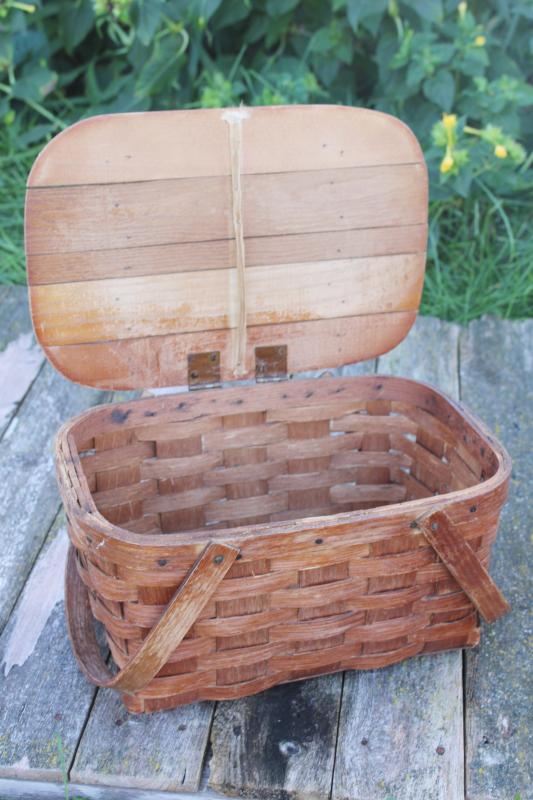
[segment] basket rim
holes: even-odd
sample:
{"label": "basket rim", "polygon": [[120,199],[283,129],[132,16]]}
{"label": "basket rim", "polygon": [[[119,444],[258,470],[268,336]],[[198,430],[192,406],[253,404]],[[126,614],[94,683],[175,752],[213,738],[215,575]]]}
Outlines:
{"label": "basket rim", "polygon": [[[405,378],[376,374],[371,376],[372,381],[381,381],[383,387],[400,382],[429,391],[447,403],[482,439],[496,457],[498,464],[496,471],[491,477],[470,487],[428,497],[398,502],[384,506],[313,517],[303,517],[293,520],[214,529],[202,528],[189,531],[146,535],[132,531],[109,522],[96,507],[86,479],[71,431],[78,424],[107,409],[128,416],[132,405],[142,410],[142,406],[152,405],[154,401],[177,397],[182,398],[191,394],[181,392],[164,395],[158,398],[140,398],[120,403],[108,403],[93,407],[71,418],[58,429],[55,441],[55,456],[57,472],[64,472],[72,488],[72,494],[78,502],[70,502],[66,510],[69,516],[106,540],[130,547],[150,546],[154,550],[190,546],[200,550],[210,541],[230,542],[236,545],[242,544],[258,537],[277,536],[285,534],[322,531],[326,534],[329,527],[337,532],[356,523],[372,520],[373,524],[404,518],[407,522],[415,520],[427,511],[480,499],[496,491],[508,482],[511,472],[512,462],[506,448],[479,418],[461,403],[454,400],[446,393],[426,382]],[[320,378],[321,386],[327,381],[342,381],[354,385],[368,379],[369,375]],[[316,378],[291,382],[303,390],[316,384]],[[193,392],[195,399],[214,391],[207,389]],[[242,392],[242,386],[227,388],[224,392]],[[80,497],[72,482],[72,476],[79,486]],[[266,384],[246,388],[266,388]]]}

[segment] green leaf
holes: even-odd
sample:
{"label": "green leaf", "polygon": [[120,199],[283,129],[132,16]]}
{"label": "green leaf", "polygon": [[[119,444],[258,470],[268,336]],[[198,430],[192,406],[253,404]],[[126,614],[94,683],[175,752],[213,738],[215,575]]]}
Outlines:
{"label": "green leaf", "polygon": [[378,14],[383,14],[386,10],[388,6],[388,0],[348,0],[347,5],[347,18],[354,32],[356,31],[361,21],[368,17],[374,17]]}
{"label": "green leaf", "polygon": [[150,58],[141,70],[136,83],[136,95],[140,98],[145,98],[156,91],[167,87],[173,78],[177,76],[178,70],[178,63],[180,56],[179,43],[175,37],[166,37],[154,50]]}
{"label": "green leaf", "polygon": [[409,65],[407,72],[406,78],[406,82],[408,87],[412,88],[419,85],[419,84],[425,76],[425,71],[424,67],[420,62],[412,61]]}
{"label": "green leaf", "polygon": [[451,110],[453,104],[455,93],[454,81],[450,72],[443,70],[439,70],[436,74],[424,81],[423,86],[423,91],[425,96],[443,110],[447,112]]}
{"label": "green leaf", "polygon": [[324,27],[316,31],[311,38],[309,45],[309,51],[313,53],[324,54],[329,52],[332,46],[331,35],[329,28]]}
{"label": "green leaf", "polygon": [[266,7],[267,13],[271,16],[275,16],[287,14],[295,8],[298,4],[300,0],[267,0]]}
{"label": "green leaf", "polygon": [[94,21],[94,10],[92,0],[76,0],[76,2],[66,3],[64,6],[60,16],[62,40],[68,53],[72,53],[75,48],[84,40],[92,28]]}
{"label": "green leaf", "polygon": [[218,30],[240,22],[249,16],[251,10],[249,2],[245,0],[224,0],[224,1],[213,17],[213,30]]}
{"label": "green leaf", "polygon": [[137,0],[132,7],[132,20],[136,26],[136,34],[141,43],[146,46],[150,44],[159,26],[164,5],[162,0]]}
{"label": "green leaf", "polygon": [[443,16],[442,0],[403,0],[404,4],[411,9],[421,18],[433,22],[437,22],[441,20]]}
{"label": "green leaf", "polygon": [[10,65],[13,59],[13,37],[7,32],[2,31],[0,34],[0,71],[2,71],[9,65]]}
{"label": "green leaf", "polygon": [[36,125],[33,126],[19,137],[18,138],[18,145],[23,148],[40,141],[44,139],[55,131],[55,125],[51,123],[46,123],[42,124]]}
{"label": "green leaf", "polygon": [[455,52],[455,47],[453,44],[441,43],[436,43],[431,46],[432,54],[438,63],[447,63],[453,56]]}
{"label": "green leaf", "polygon": [[27,101],[40,101],[55,88],[57,80],[57,74],[44,67],[37,67],[16,81],[12,89],[12,96],[16,99]]}

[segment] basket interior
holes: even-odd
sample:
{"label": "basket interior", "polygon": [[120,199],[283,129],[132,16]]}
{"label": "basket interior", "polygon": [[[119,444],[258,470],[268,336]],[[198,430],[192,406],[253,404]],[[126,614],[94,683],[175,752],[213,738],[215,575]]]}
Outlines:
{"label": "basket interior", "polygon": [[265,408],[244,413],[202,414],[182,422],[167,413],[162,423],[155,412],[144,412],[141,424],[124,427],[121,419],[113,430],[95,434],[83,441],[74,434],[82,465],[94,503],[104,517],[112,523],[138,533],[166,533],[215,528],[229,528],[367,509],[459,490],[482,482],[497,470],[495,456],[465,436],[460,414],[455,410],[448,418],[456,417],[462,424],[450,425],[418,404],[386,399],[347,400],[344,395],[334,403]]}

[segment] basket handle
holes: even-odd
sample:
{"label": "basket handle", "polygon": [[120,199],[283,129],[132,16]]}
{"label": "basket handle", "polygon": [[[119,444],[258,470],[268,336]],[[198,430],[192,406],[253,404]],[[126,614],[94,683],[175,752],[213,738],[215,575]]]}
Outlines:
{"label": "basket handle", "polygon": [[470,545],[464,540],[444,510],[438,510],[418,518],[417,525],[454,578],[476,607],[487,623],[493,622],[510,611],[510,606]]}
{"label": "basket handle", "polygon": [[163,615],[144,640],[140,649],[116,675],[111,672],[102,656],[96,637],[89,600],[89,593],[78,572],[74,546],[70,546],[67,560],[65,580],[65,604],[67,625],[74,653],[82,671],[91,682],[101,687],[112,688],[131,693],[141,690],[155,677],[192,626],[235,560],[239,552],[237,548],[221,543],[209,543],[201,554],[176,592]]}

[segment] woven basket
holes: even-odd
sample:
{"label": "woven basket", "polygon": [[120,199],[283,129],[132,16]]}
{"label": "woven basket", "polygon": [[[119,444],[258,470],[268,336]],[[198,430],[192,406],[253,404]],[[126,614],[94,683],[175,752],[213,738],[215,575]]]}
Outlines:
{"label": "woven basket", "polygon": [[[411,133],[390,118],[368,111],[313,108],[258,109],[249,117],[222,118],[219,111],[136,115],[137,126],[124,114],[85,123],[58,137],[35,165],[28,190],[27,247],[33,322],[48,356],[70,379],[109,388],[189,382],[190,391],[95,408],[67,423],[58,434],[55,457],[71,542],[66,579],[67,618],[74,651],[83,671],[94,684],[118,689],[131,712],[150,712],[200,700],[223,700],[255,693],[279,683],[347,669],[374,669],[420,654],[475,645],[479,639],[478,611],[491,622],[509,609],[486,570],[510,476],[510,457],[476,418],[434,388],[406,379],[379,377],[284,380],[293,370],[333,366],[382,353],[406,335],[416,313],[421,285],[412,289],[423,256],[402,262],[394,294],[399,307],[386,294],[399,260],[383,232],[390,217],[399,250],[417,225],[425,233],[426,194],[423,170],[411,202],[397,212],[396,182],[405,180],[396,163],[388,164],[393,149],[401,166],[414,158],[397,147],[415,147]],[[171,136],[185,114],[184,142],[203,132],[202,148],[221,137],[225,161],[221,200],[230,197],[224,256],[233,266],[229,297],[237,311],[215,325],[205,316],[195,328],[183,303],[171,319],[173,280],[193,303],[215,308],[220,294],[215,239],[164,245],[144,242],[154,224],[151,219],[139,244],[137,208],[147,208],[147,191],[155,204],[172,190],[154,147],[147,151],[146,133]],[[323,183],[343,181],[338,232],[317,234],[307,205],[302,219],[310,232],[280,233],[272,198],[290,163],[299,184],[281,195],[291,200],[294,220],[307,200],[313,161]],[[318,316],[294,307],[291,282],[301,262],[310,268],[329,259],[342,296],[350,296],[356,274],[362,312],[331,316],[327,280],[311,302],[313,287],[299,286]],[[196,187],[213,168],[214,158],[199,162],[192,147],[190,159],[163,168],[179,172],[179,189],[198,203],[194,213],[210,217],[214,197]],[[284,236],[283,249],[297,248],[281,286],[262,294],[255,288],[262,262],[275,263],[275,236]],[[368,184],[370,167],[357,163],[363,151],[368,164],[381,164],[375,202],[351,192],[349,170],[359,185]],[[379,238],[353,220],[367,203],[384,222]],[[200,251],[208,266],[180,272],[164,248],[178,247],[189,265]],[[97,643],[92,617],[102,622],[117,671],[110,671]],[[269,168],[264,149],[275,119],[284,138]],[[267,384],[198,389],[252,374]],[[252,200],[257,154],[269,182],[261,183],[261,202]],[[110,253],[108,230],[102,228],[101,205],[108,214],[118,253]],[[356,271],[367,258],[366,270],[377,270],[380,291]],[[156,275],[158,306],[153,308],[152,285],[130,275]],[[418,202],[425,216],[415,223],[405,221]],[[351,253],[350,259],[330,257],[333,243]],[[58,213],[70,223],[49,228]],[[371,260],[365,247],[386,249]],[[321,154],[334,139],[335,157]],[[144,170],[157,186],[142,186]],[[253,243],[265,226],[268,241]],[[158,215],[160,239],[166,222]]]}

